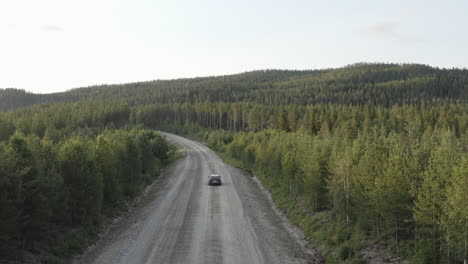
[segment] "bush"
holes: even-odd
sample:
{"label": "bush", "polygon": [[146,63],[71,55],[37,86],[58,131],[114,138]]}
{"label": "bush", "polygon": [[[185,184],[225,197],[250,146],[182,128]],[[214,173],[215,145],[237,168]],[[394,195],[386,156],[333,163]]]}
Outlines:
{"label": "bush", "polygon": [[411,260],[411,263],[418,264],[432,263],[432,249],[431,242],[428,240],[421,240],[423,241],[419,241],[416,253]]}
{"label": "bush", "polygon": [[340,252],[339,253],[340,259],[345,260],[346,260],[354,256],[354,249],[352,247],[345,245],[340,248]]}

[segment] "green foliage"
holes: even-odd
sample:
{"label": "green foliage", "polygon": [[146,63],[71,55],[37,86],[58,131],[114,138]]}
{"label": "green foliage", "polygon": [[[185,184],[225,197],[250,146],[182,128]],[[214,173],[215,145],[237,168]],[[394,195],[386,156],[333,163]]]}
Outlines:
{"label": "green foliage", "polygon": [[8,141],[9,137],[17,131],[27,135],[34,135],[42,138],[46,138],[52,141],[57,142],[72,135],[95,136],[106,128],[119,128],[128,123],[130,114],[130,109],[127,104],[111,102],[99,101],[93,102],[80,102],[64,104],[65,103],[56,103],[37,105],[12,111],[5,113],[0,113],[0,141]]}
{"label": "green foliage", "polygon": [[[316,240],[325,241],[325,253],[331,261],[340,262],[341,252],[348,262],[359,262],[360,241],[368,237],[388,246],[394,255],[408,256],[416,263],[457,263],[466,259],[467,223],[467,169],[468,115],[466,110],[468,77],[468,70],[447,70],[412,64],[355,64],[343,68],[314,71],[287,71],[273,70],[250,72],[237,75],[92,87],[47,95],[36,95],[13,89],[0,89],[0,111],[32,105],[24,108],[0,113],[0,242],[12,248],[32,248],[35,241],[52,234],[50,230],[88,225],[96,226],[103,212],[111,212],[122,205],[127,198],[137,196],[148,182],[157,176],[171,149],[160,135],[141,127],[153,128],[201,137],[213,148],[255,172],[271,190],[276,202]],[[56,252],[73,252],[73,243],[84,244],[78,237]]]}
{"label": "green foliage", "polygon": [[93,147],[95,143],[85,138],[72,138],[63,143],[59,149],[58,158],[58,162],[61,173],[64,178],[65,187],[69,194],[69,203],[71,211],[71,222],[73,225],[80,224],[85,224],[92,223],[98,219],[102,206],[103,183],[102,176],[99,172]]}
{"label": "green foliage", "polygon": [[[91,242],[95,240],[98,234],[98,228],[95,226],[85,226],[71,232],[65,236],[61,242],[56,245],[53,250],[53,254],[56,256],[65,257],[70,257],[79,253],[82,251],[83,247],[91,244]],[[49,258],[54,260],[54,257]]]}
{"label": "green foliage", "polygon": [[353,248],[345,245],[346,246],[342,246],[339,252],[339,256],[341,260],[345,260],[349,259],[354,256],[355,252],[354,252]]}
{"label": "green foliage", "polygon": [[[418,135],[398,134],[392,131],[385,133],[376,124],[367,128],[369,133],[358,133],[356,137],[347,137],[343,140],[340,128],[334,128],[331,134],[325,135],[299,132],[289,133],[273,130],[265,130],[254,133],[237,133],[226,143],[219,139],[224,132],[210,132],[208,142],[217,142],[213,146],[248,165],[271,190],[276,203],[287,212],[290,218],[304,228],[308,234],[326,243],[331,249],[323,253],[330,256],[333,251],[341,260],[360,262],[359,253],[362,241],[368,236],[376,238],[388,246],[394,255],[411,256],[422,263],[436,259],[437,264],[463,260],[466,237],[466,178],[466,153],[461,149],[460,140],[453,132],[444,128],[428,128]],[[319,214],[322,210],[334,216],[329,219],[330,229],[321,235],[326,224],[317,224],[310,215]],[[424,260],[425,254],[432,257]]]}
{"label": "green foliage", "polygon": [[[54,248],[53,256],[46,257],[46,262],[60,262],[63,257],[68,257],[79,252],[95,239],[103,214],[114,211],[122,206],[128,198],[139,194],[145,185],[158,176],[161,166],[168,158],[169,146],[164,138],[155,132],[138,127],[114,130],[109,128],[123,125],[119,121],[128,122],[128,107],[116,104],[81,104],[71,105],[60,104],[34,107],[8,113],[0,118],[0,129],[4,123],[2,117],[10,124],[6,126],[22,131],[3,133],[0,142],[0,244],[0,259],[17,258],[18,250],[42,251]],[[48,124],[45,130],[39,126],[34,124]],[[31,119],[30,115],[32,110],[36,111]],[[56,131],[56,136],[52,136],[51,130]],[[70,110],[79,110],[76,112],[65,113]],[[84,108],[76,109],[76,105]]]}
{"label": "green foliage", "polygon": [[[389,106],[400,104],[417,104],[423,101],[429,101],[433,103],[454,101],[465,102],[467,98],[466,87],[468,80],[468,71],[464,69],[439,69],[417,64],[364,64],[360,63],[336,69],[302,71],[270,70],[257,71],[227,76],[171,80],[164,80],[118,85],[104,85],[71,90],[66,92],[51,94],[31,94],[21,90],[7,89],[0,89],[0,111],[41,103],[54,102],[67,102],[85,100],[102,100],[123,101],[131,105],[163,104],[194,104],[204,102],[245,102],[263,105],[276,106],[280,105],[339,104],[353,105],[366,104]],[[228,124],[224,119],[212,123],[216,128]],[[247,121],[250,111],[243,113],[236,112],[237,117],[243,116]],[[229,124],[235,127],[241,124],[238,119]],[[225,108],[210,108],[214,111],[225,112]],[[257,113],[251,115],[252,121],[260,117]],[[178,115],[173,120],[179,122],[183,115]],[[287,115],[288,121],[294,122],[293,116]],[[288,127],[295,130],[294,123],[289,123]]]}

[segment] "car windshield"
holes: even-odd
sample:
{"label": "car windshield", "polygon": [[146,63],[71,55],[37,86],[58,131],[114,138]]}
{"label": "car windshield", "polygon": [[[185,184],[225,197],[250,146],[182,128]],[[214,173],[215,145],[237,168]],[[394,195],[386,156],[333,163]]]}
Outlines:
{"label": "car windshield", "polygon": [[209,179],[219,180],[220,178],[220,176],[218,175],[213,175],[209,177],[211,178]]}

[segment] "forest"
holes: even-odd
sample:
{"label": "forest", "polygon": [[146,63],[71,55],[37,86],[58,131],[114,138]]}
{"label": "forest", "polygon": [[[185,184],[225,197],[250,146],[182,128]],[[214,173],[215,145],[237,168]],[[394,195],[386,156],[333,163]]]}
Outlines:
{"label": "forest", "polygon": [[[342,261],[358,253],[366,239],[374,239],[387,246],[394,254],[412,259],[412,263],[462,263],[466,256],[468,208],[468,132],[468,114],[465,104],[446,104],[395,105],[391,107],[364,105],[326,105],[274,107],[246,103],[213,104],[147,105],[135,109],[135,122],[183,134],[197,134],[214,149],[242,161],[246,167],[252,170],[272,192],[277,201],[311,236],[332,246],[339,245],[337,252],[343,252]],[[319,232],[325,227],[324,222],[334,223],[326,234]]]}
{"label": "forest", "polygon": [[[271,190],[278,203],[315,239],[332,246],[339,244],[338,251],[342,260],[351,259],[363,246],[363,240],[372,238],[386,245],[394,254],[411,258],[413,263],[461,263],[466,255],[468,204],[468,162],[466,138],[466,129],[461,139],[451,125],[435,123],[435,127],[426,121],[413,117],[413,108],[399,109],[387,119],[359,117],[360,110],[351,107],[339,113],[338,118],[357,118],[350,122],[344,121],[329,125],[327,121],[318,126],[307,118],[297,121],[298,129],[294,130],[289,126],[255,132],[206,132],[202,135],[212,148],[243,161]],[[395,125],[395,115],[399,116],[400,125]],[[336,222],[328,227],[328,232],[321,231],[331,222]],[[466,111],[459,117],[467,120]],[[286,120],[279,124],[289,124]]]}
{"label": "forest", "polygon": [[[468,110],[468,69],[441,69],[415,64],[360,64],[334,69],[302,71],[272,70],[249,72],[236,75],[89,87],[53,94],[33,94],[13,89],[0,90],[0,191],[0,241],[16,248],[33,248],[36,240],[59,228],[82,225],[85,218],[98,223],[102,211],[119,207],[125,200],[138,194],[143,186],[156,176],[161,163],[167,158],[168,145],[151,128],[187,135],[197,135],[218,152],[240,161],[257,176],[272,193],[277,204],[317,242],[329,246],[322,253],[339,262],[359,261],[359,255],[365,241],[374,241],[385,246],[396,255],[407,258],[413,263],[462,263],[467,257],[468,223]],[[86,172],[87,177],[70,171]],[[90,188],[73,188],[85,184]]]}
{"label": "forest", "polygon": [[161,167],[168,159],[169,146],[165,139],[152,130],[128,125],[129,107],[122,104],[92,102],[64,104],[40,105],[14,112],[2,114],[0,120],[0,242],[0,259],[13,261],[26,262],[31,254],[42,256],[40,261],[46,263],[61,263],[65,259],[79,252],[96,238],[105,216],[111,216],[124,208],[127,201],[141,193],[146,185],[159,175]]}
{"label": "forest", "polygon": [[362,104],[381,105],[387,107],[397,104],[417,104],[423,101],[434,103],[442,102],[466,102],[468,70],[464,69],[440,69],[418,64],[372,64],[358,63],[341,68],[333,69],[300,71],[282,70],[267,70],[248,72],[235,75],[171,80],[158,80],[146,82],[117,85],[104,85],[74,89],[65,92],[49,94],[34,94],[16,89],[0,89],[0,111],[13,109],[39,103],[56,102],[71,102],[83,100],[106,100],[124,102],[131,106],[143,105],[157,103],[187,103],[192,104],[208,102],[212,103],[219,102],[230,103],[246,102],[263,105],[282,105],[341,104]]}

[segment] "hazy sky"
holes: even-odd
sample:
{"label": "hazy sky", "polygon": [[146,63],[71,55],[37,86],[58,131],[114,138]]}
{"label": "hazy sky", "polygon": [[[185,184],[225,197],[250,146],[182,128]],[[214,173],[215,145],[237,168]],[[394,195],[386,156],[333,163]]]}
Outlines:
{"label": "hazy sky", "polygon": [[88,85],[228,74],[260,69],[310,69],[338,67],[357,62],[411,62],[449,68],[455,67],[464,68],[468,67],[468,0],[431,1],[427,0],[353,0],[296,0],[119,0],[0,0],[0,88],[20,88],[35,92],[50,93]]}

